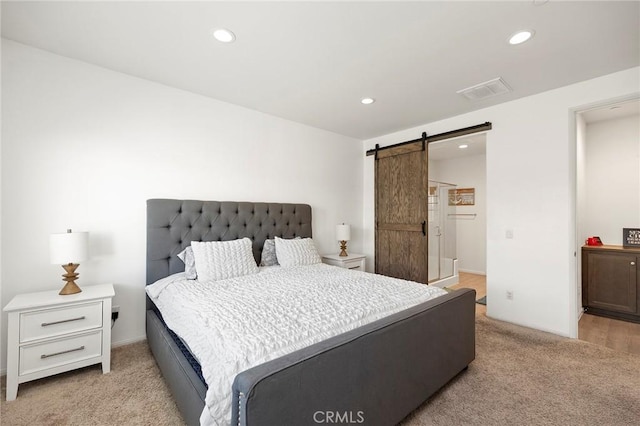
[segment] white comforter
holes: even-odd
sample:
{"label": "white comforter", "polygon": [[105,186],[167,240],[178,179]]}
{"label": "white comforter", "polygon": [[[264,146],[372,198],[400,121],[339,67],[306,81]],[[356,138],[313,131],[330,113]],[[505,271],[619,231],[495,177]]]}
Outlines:
{"label": "white comforter", "polygon": [[200,363],[208,387],[206,402],[200,421],[202,425],[229,425],[231,420],[231,405],[232,383],[237,374],[249,368],[376,320],[446,293],[443,289],[387,277],[325,265],[316,265],[287,268],[278,267],[264,268],[257,274],[213,282],[186,281],[183,274],[173,275],[147,287],[147,292],[160,310],[168,326],[184,340]]}

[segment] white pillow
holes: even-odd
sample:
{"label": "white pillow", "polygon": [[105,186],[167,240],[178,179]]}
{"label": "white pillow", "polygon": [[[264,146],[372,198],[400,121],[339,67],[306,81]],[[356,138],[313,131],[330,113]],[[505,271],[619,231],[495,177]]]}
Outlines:
{"label": "white pillow", "polygon": [[202,242],[194,241],[191,242],[199,281],[221,280],[229,278],[258,273],[259,271],[252,252],[252,243],[249,238],[237,239],[239,240]]}
{"label": "white pillow", "polygon": [[283,239],[275,237],[276,254],[278,262],[281,266],[285,267],[307,265],[321,263],[321,259],[311,238],[295,239]]}

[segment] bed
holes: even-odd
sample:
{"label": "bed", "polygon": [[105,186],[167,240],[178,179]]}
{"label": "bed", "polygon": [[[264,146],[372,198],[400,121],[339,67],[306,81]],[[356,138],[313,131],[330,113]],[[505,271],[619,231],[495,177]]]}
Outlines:
{"label": "bed", "polygon": [[[239,372],[232,384],[231,424],[244,425],[300,425],[336,421],[388,425],[396,424],[470,364],[475,356],[475,291],[465,289],[452,292]],[[312,236],[311,206],[301,204],[262,203],[155,199],[147,201],[147,285],[183,271],[184,264],[176,255],[193,241],[230,241],[245,237],[251,238],[254,258],[259,263],[264,240],[276,237],[291,238]],[[201,367],[182,341],[167,327],[157,307],[147,298],[146,327],[149,346],[187,424],[198,424],[204,407],[207,390]]]}

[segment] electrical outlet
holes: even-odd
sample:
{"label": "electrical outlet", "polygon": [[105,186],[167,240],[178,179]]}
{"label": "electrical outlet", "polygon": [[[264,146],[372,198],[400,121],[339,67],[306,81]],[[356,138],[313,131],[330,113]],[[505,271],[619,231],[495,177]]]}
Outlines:
{"label": "electrical outlet", "polygon": [[507,239],[513,239],[514,237],[513,229],[507,229],[505,233],[506,240]]}
{"label": "electrical outlet", "polygon": [[118,319],[119,315],[119,306],[112,306],[112,313],[111,318],[114,322]]}
{"label": "electrical outlet", "polygon": [[513,291],[508,290],[507,292],[506,290],[506,298],[509,300],[513,300]]}

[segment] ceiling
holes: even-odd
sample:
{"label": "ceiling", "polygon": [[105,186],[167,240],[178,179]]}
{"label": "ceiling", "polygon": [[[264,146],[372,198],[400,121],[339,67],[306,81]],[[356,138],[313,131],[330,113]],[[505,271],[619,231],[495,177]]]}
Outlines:
{"label": "ceiling", "polygon": [[[371,138],[640,65],[640,2],[586,1],[536,1],[496,2],[205,2],[160,1],[156,2],[55,2],[2,2],[2,37],[103,67],[359,139]],[[482,100],[470,101],[455,92],[500,76],[514,91]],[[535,36],[523,45],[511,46],[506,42],[510,35],[521,29],[535,29]],[[225,45],[211,38],[212,29],[223,27],[234,31],[236,42]],[[366,107],[359,102],[362,97],[375,97],[376,102]]]}
{"label": "ceiling", "polygon": [[[459,138],[442,140],[443,141],[432,142],[428,144],[428,150],[429,160],[434,161],[448,160],[461,157],[483,155],[486,153],[486,132],[463,136]],[[466,145],[466,148],[460,148],[461,145]]]}

